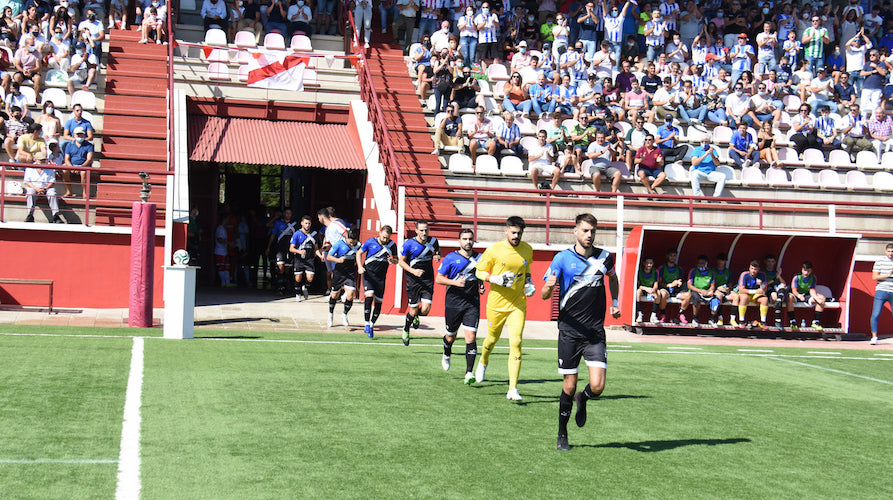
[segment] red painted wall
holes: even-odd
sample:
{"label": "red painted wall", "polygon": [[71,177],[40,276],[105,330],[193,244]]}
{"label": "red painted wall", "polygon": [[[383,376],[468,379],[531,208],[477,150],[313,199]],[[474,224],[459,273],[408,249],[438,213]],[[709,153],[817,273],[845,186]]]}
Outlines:
{"label": "red painted wall", "polygon": [[[54,307],[109,308],[128,308],[129,285],[130,234],[113,234],[13,229],[0,229],[0,278],[54,279]],[[0,303],[7,304],[47,307],[47,290],[46,286],[22,285],[0,285]],[[156,236],[153,301],[156,308],[163,307],[162,294],[164,239]]]}
{"label": "red painted wall", "polygon": [[[872,310],[876,281],[871,279],[871,272],[874,262],[856,261],[854,268],[851,289],[850,332],[869,334],[870,330],[870,317]],[[889,304],[886,304],[880,318],[878,328],[879,334],[884,335],[893,334],[893,318]]]}

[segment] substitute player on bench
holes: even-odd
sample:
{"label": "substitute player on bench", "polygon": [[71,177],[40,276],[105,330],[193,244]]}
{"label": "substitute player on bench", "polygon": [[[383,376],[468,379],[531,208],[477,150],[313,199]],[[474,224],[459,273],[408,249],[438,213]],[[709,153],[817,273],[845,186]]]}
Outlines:
{"label": "substitute player on bench", "polygon": [[500,337],[504,327],[508,329],[510,348],[508,363],[509,387],[506,398],[515,401],[522,400],[517,388],[521,365],[521,355],[522,338],[526,317],[526,298],[535,293],[535,288],[531,282],[530,271],[530,263],[533,257],[532,246],[521,240],[526,225],[522,218],[515,216],[507,218],[505,230],[506,239],[489,247],[482,256],[476,271],[477,278],[491,283],[486,309],[486,315],[488,322],[488,333],[482,347],[481,357],[475,373],[475,381],[483,382],[491,353]]}
{"label": "substitute player on bench", "polygon": [[289,250],[294,258],[293,262],[296,293],[296,299],[299,303],[302,299],[307,300],[309,296],[309,291],[308,287],[314,278],[315,272],[315,257],[317,248],[316,241],[317,232],[310,230],[313,221],[309,215],[304,215],[301,220],[301,228],[295,232],[291,239]]}
{"label": "substitute player on bench", "polygon": [[[579,214],[575,220],[574,234],[576,241],[574,247],[562,251],[555,256],[544,278],[546,282],[541,291],[542,299],[547,300],[551,297],[555,285],[559,283],[558,350],[558,369],[563,378],[563,386],[559,402],[559,427],[557,443],[557,450],[569,450],[567,427],[574,401],[578,404],[575,419],[577,426],[582,427],[586,421],[586,405],[588,400],[597,398],[604,391],[606,371],[606,339],[604,327],[606,305],[605,282],[606,277],[612,296],[611,313],[614,318],[621,316],[618,302],[619,290],[618,282],[614,269],[614,259],[610,253],[592,245],[596,230],[597,220],[592,214]],[[579,362],[581,357],[585,360],[589,373],[589,382],[582,392],[576,392]]]}
{"label": "substitute player on bench", "polygon": [[765,275],[760,269],[760,262],[755,259],[750,262],[748,271],[743,271],[739,277],[738,284],[736,291],[738,298],[737,302],[738,310],[738,318],[737,321],[733,313],[730,319],[730,324],[733,328],[744,324],[744,320],[748,304],[751,302],[759,304],[760,322],[756,322],[749,327],[764,328],[768,311],[767,280]]}
{"label": "substitute player on bench", "polygon": [[816,289],[817,280],[813,272],[813,264],[809,261],[804,261],[801,268],[801,273],[795,276],[792,280],[792,288],[790,293],[787,298],[787,310],[792,330],[797,330],[794,311],[795,300],[814,307],[814,318],[811,325],[817,332],[823,332],[823,328],[820,322],[827,298],[817,292]]}
{"label": "substitute player on bench", "polygon": [[464,382],[467,386],[475,382],[473,371],[477,352],[476,335],[480,314],[480,296],[483,292],[483,284],[475,276],[475,267],[482,256],[473,250],[474,234],[472,230],[466,228],[459,231],[459,250],[446,255],[441,262],[434,283],[447,286],[445,297],[445,310],[446,334],[443,338],[444,351],[441,365],[445,371],[450,369],[451,349],[460,327],[464,330],[466,367]]}
{"label": "substitute player on bench", "polygon": [[406,241],[403,246],[399,264],[406,272],[406,288],[409,310],[407,314],[402,336],[403,345],[408,346],[410,342],[409,329],[419,327],[419,315],[427,316],[430,311],[433,296],[434,280],[433,262],[440,262],[440,256],[439,244],[436,238],[429,236],[429,229],[427,221],[416,221],[416,237]]}
{"label": "substitute player on bench", "polygon": [[356,227],[348,229],[346,238],[335,243],[331,248],[326,258],[334,264],[332,276],[332,288],[329,300],[329,312],[327,326],[332,327],[333,323],[334,308],[343,291],[345,295],[344,308],[342,317],[344,326],[349,326],[348,314],[353,304],[356,288],[356,281],[357,267],[356,256],[360,249],[358,241],[359,231]]}
{"label": "substitute player on bench", "polygon": [[357,257],[358,273],[362,275],[365,299],[364,304],[364,316],[365,324],[364,331],[370,339],[374,337],[374,325],[380,315],[385,287],[387,273],[390,265],[397,263],[397,246],[391,239],[393,231],[390,225],[384,225],[381,229],[378,236],[367,239],[361,247]]}
{"label": "substitute player on bench", "polygon": [[787,296],[789,292],[787,285],[783,277],[781,268],[777,266],[777,256],[768,253],[764,259],[764,266],[763,271],[766,276],[767,282],[767,290],[770,303],[774,306],[775,318],[775,326],[777,330],[784,331],[784,326],[782,314],[782,307],[787,304]]}

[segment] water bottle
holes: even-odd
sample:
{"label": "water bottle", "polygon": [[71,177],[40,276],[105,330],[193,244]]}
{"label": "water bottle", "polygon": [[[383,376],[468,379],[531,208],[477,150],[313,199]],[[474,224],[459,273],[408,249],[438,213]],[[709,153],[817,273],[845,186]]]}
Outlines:
{"label": "water bottle", "polygon": [[806,328],[806,323],[805,319],[801,319],[800,328]]}

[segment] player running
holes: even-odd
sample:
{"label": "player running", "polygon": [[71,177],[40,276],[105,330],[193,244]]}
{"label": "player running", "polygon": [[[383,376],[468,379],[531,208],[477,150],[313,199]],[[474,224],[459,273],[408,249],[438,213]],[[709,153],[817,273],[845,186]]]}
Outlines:
{"label": "player running", "polygon": [[[612,298],[610,313],[615,318],[619,318],[620,312],[618,301],[619,287],[614,268],[614,258],[610,253],[592,245],[596,230],[597,220],[592,214],[579,214],[575,220],[574,234],[577,242],[573,247],[559,252],[554,258],[544,277],[546,282],[541,291],[541,297],[545,300],[551,298],[555,285],[559,284],[558,351],[558,369],[563,378],[563,386],[559,402],[559,427],[557,443],[557,450],[570,450],[567,427],[574,401],[578,404],[574,420],[579,428],[586,424],[586,405],[588,400],[597,398],[604,391],[606,372],[606,339],[604,327],[606,305],[605,282],[606,277]],[[582,356],[589,370],[589,382],[582,392],[576,392],[578,377],[578,366]]]}
{"label": "player running", "polygon": [[403,345],[408,346],[410,342],[409,329],[419,327],[419,315],[427,316],[430,311],[433,295],[434,275],[433,262],[440,262],[439,244],[436,238],[429,236],[429,230],[427,221],[416,221],[416,237],[405,242],[403,246],[399,264],[406,272],[406,288],[409,310],[407,314],[402,336]]}
{"label": "player running", "polygon": [[329,310],[327,326],[332,327],[335,306],[343,291],[345,295],[342,318],[344,326],[349,326],[348,313],[352,306],[356,288],[357,263],[356,258],[360,248],[358,241],[359,231],[356,227],[348,229],[346,238],[335,243],[330,250],[326,258],[334,264],[332,282],[332,288],[329,300]]}
{"label": "player running", "polygon": [[271,248],[276,250],[274,256],[277,266],[278,273],[273,276],[275,287],[280,294],[284,294],[288,286],[288,281],[286,278],[288,269],[292,267],[292,255],[289,250],[290,248],[290,241],[296,230],[298,223],[292,220],[292,210],[289,208],[284,208],[281,219],[275,221],[272,226],[270,238],[265,253],[270,254]]}
{"label": "player running", "polygon": [[[312,283],[315,273],[315,262],[314,258],[317,250],[316,239],[317,233],[310,230],[313,221],[309,215],[304,215],[301,220],[301,229],[295,232],[291,239],[289,251],[294,257],[293,263],[296,294],[296,300],[300,302],[309,298],[309,291],[308,286]],[[304,282],[306,274],[306,284]]]}
{"label": "player running", "polygon": [[386,277],[389,265],[397,263],[397,250],[396,245],[391,239],[393,231],[390,225],[384,225],[381,229],[378,236],[367,239],[363,244],[357,257],[358,273],[362,275],[365,298],[364,305],[364,316],[365,324],[364,331],[370,339],[374,337],[374,325],[381,312],[383,298],[385,290]]}
{"label": "player running", "polygon": [[459,250],[446,255],[441,262],[434,283],[447,286],[445,297],[445,312],[446,334],[443,338],[444,352],[441,365],[446,372],[450,368],[451,350],[460,326],[463,327],[466,345],[465,355],[466,361],[466,371],[464,382],[467,386],[475,382],[473,370],[477,352],[476,335],[480,314],[480,295],[484,292],[483,283],[475,277],[475,267],[482,256],[473,250],[474,234],[472,230],[466,228],[459,231]]}
{"label": "player running", "polygon": [[483,345],[481,356],[475,374],[475,379],[478,383],[483,381],[491,353],[500,337],[504,327],[508,328],[510,349],[508,362],[509,386],[506,398],[515,401],[522,401],[517,389],[522,357],[521,351],[523,331],[526,317],[526,298],[535,293],[535,286],[531,283],[530,266],[533,255],[531,245],[521,241],[526,224],[521,217],[513,216],[507,219],[505,230],[506,238],[500,242],[491,246],[485,251],[477,265],[476,277],[482,281],[489,281],[491,285],[486,308],[486,315],[488,322],[488,333]]}
{"label": "player running", "polygon": [[738,298],[737,302],[738,308],[738,320],[736,320],[733,313],[729,323],[733,327],[737,327],[744,324],[744,320],[748,303],[751,302],[759,304],[760,316],[761,320],[750,325],[751,328],[763,328],[765,324],[768,311],[768,298],[766,294],[767,282],[766,276],[760,269],[760,264],[758,260],[754,259],[749,263],[749,270],[741,273],[736,291]]}

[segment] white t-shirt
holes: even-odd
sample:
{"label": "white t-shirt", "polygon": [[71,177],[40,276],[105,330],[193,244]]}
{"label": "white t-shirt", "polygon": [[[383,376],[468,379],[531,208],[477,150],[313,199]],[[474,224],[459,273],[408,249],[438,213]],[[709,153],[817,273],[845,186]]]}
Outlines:
{"label": "white t-shirt", "polygon": [[742,116],[749,108],[750,99],[746,94],[742,94],[740,98],[734,93],[730,93],[726,99],[725,103],[726,109],[738,116]]}
{"label": "white t-shirt", "polygon": [[532,171],[533,168],[546,169],[552,167],[552,163],[550,162],[547,154],[542,154],[552,148],[552,145],[548,144],[541,146],[538,142],[528,149],[528,156],[533,156],[542,155],[541,157],[529,163],[529,167]]}
{"label": "white t-shirt", "polygon": [[[770,38],[776,35],[773,33],[769,33],[761,32],[756,36],[758,50],[757,57],[760,58],[767,57],[775,54],[775,50],[777,47],[777,36],[774,40]],[[764,43],[769,39],[768,44],[761,46]]]}
{"label": "white t-shirt", "polygon": [[863,68],[865,61],[865,55],[872,46],[870,42],[866,44],[862,44],[859,48],[848,46],[845,51],[845,60],[846,62],[845,67],[847,72],[857,71]]}
{"label": "white t-shirt", "polygon": [[[215,239],[214,254],[223,256],[227,255],[227,233],[225,228],[222,224],[218,225],[215,231]],[[220,241],[222,238],[222,242]]]}

